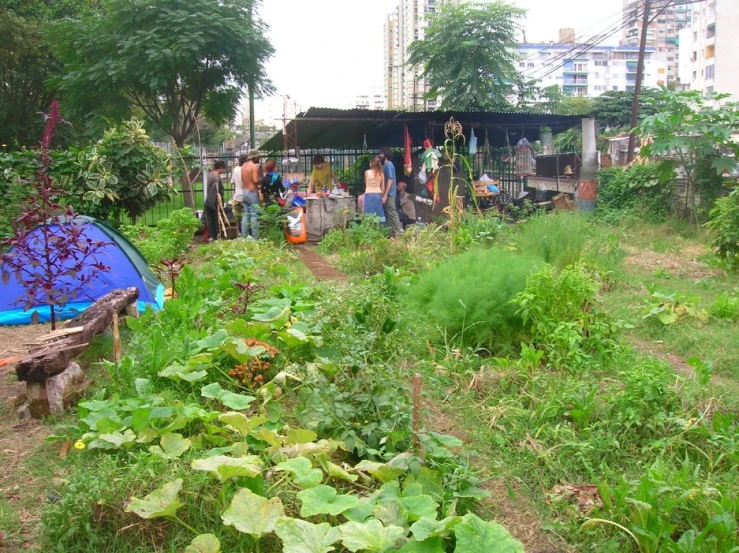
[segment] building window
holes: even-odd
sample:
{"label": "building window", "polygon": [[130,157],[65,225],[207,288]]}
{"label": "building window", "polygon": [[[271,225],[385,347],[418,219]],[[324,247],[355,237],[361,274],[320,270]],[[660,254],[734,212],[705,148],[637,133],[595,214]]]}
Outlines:
{"label": "building window", "polygon": [[612,90],[614,91],[618,91],[619,87],[618,89],[618,86],[612,86]]}
{"label": "building window", "polygon": [[695,30],[693,34],[694,36],[693,40],[696,41],[697,41],[698,37],[698,32],[696,31]]}
{"label": "building window", "polygon": [[596,60],[595,62],[595,66],[603,67],[607,66],[607,61],[600,61]]}
{"label": "building window", "polygon": [[519,67],[521,68],[525,68],[526,66],[526,64],[524,63],[519,63]]}
{"label": "building window", "polygon": [[707,65],[705,69],[705,78],[708,80],[712,80],[714,77],[714,65]]}
{"label": "building window", "polygon": [[697,78],[697,73],[698,72],[694,71],[693,70],[692,75],[693,80],[696,80]]}
{"label": "building window", "polygon": [[529,63],[528,62],[527,67],[531,68],[535,67],[535,64],[533,63]]}

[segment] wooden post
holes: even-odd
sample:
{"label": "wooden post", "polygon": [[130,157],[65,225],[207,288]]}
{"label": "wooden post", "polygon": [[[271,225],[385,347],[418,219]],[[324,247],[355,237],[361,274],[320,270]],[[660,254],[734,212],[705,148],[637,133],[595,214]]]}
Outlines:
{"label": "wooden post", "polygon": [[117,363],[121,360],[121,348],[119,328],[118,319],[118,315],[117,311],[114,311],[112,320],[113,334],[113,352],[114,362]]}
{"label": "wooden post", "polygon": [[413,378],[413,415],[412,419],[413,431],[413,439],[416,450],[421,460],[425,460],[425,455],[421,444],[419,435],[421,418],[421,394],[422,378],[420,374],[416,373]]}

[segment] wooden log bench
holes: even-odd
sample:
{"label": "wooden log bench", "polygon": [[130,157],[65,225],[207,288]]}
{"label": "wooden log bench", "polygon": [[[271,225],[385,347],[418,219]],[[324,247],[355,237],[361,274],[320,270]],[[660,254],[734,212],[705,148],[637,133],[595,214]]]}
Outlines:
{"label": "wooden log bench", "polygon": [[39,418],[49,415],[59,415],[82,395],[85,387],[89,384],[78,364],[73,362],[73,358],[83,352],[95,336],[107,330],[122,311],[134,312],[139,293],[137,288],[132,288],[116,290],[101,298],[80,314],[67,322],[62,329],[42,337],[31,346],[28,354],[17,361],[16,372],[19,381],[25,381],[27,386],[26,402],[18,411],[19,415]]}

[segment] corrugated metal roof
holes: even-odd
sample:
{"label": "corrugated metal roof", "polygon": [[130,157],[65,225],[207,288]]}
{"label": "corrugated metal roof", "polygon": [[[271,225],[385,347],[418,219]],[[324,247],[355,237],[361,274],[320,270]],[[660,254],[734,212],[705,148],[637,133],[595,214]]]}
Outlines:
{"label": "corrugated metal roof", "polygon": [[[463,112],[451,111],[417,112],[386,110],[337,109],[319,107],[306,110],[287,124],[290,131],[297,125],[298,146],[304,149],[337,148],[362,148],[365,144],[370,150],[385,146],[399,147],[403,145],[405,125],[409,127],[414,146],[421,146],[425,138],[431,138],[439,146],[443,141],[443,126],[452,117],[462,124],[465,136],[469,137],[470,129],[474,129],[480,145],[484,142],[486,132],[492,146],[514,145],[523,136],[533,141],[538,139],[538,131],[541,126],[551,127],[554,133],[561,132],[579,124],[582,115],[556,115],[523,113],[514,111],[500,112]],[[283,133],[279,132],[262,145],[261,149],[267,151],[279,151],[283,149]]]}

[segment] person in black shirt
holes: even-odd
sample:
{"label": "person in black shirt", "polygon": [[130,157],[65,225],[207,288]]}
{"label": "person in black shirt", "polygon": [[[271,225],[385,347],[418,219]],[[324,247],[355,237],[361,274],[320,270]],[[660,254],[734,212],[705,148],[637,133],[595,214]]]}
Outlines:
{"label": "person in black shirt", "polygon": [[224,194],[224,189],[221,177],[227,167],[225,161],[221,160],[214,161],[213,169],[208,176],[204,202],[204,215],[206,220],[209,242],[218,239],[219,231],[218,222],[219,194],[222,202]]}
{"label": "person in black shirt", "polygon": [[264,164],[264,175],[261,182],[261,188],[263,195],[265,207],[270,205],[277,204],[280,194],[285,190],[281,176],[277,172],[276,167],[276,163],[273,159]]}

